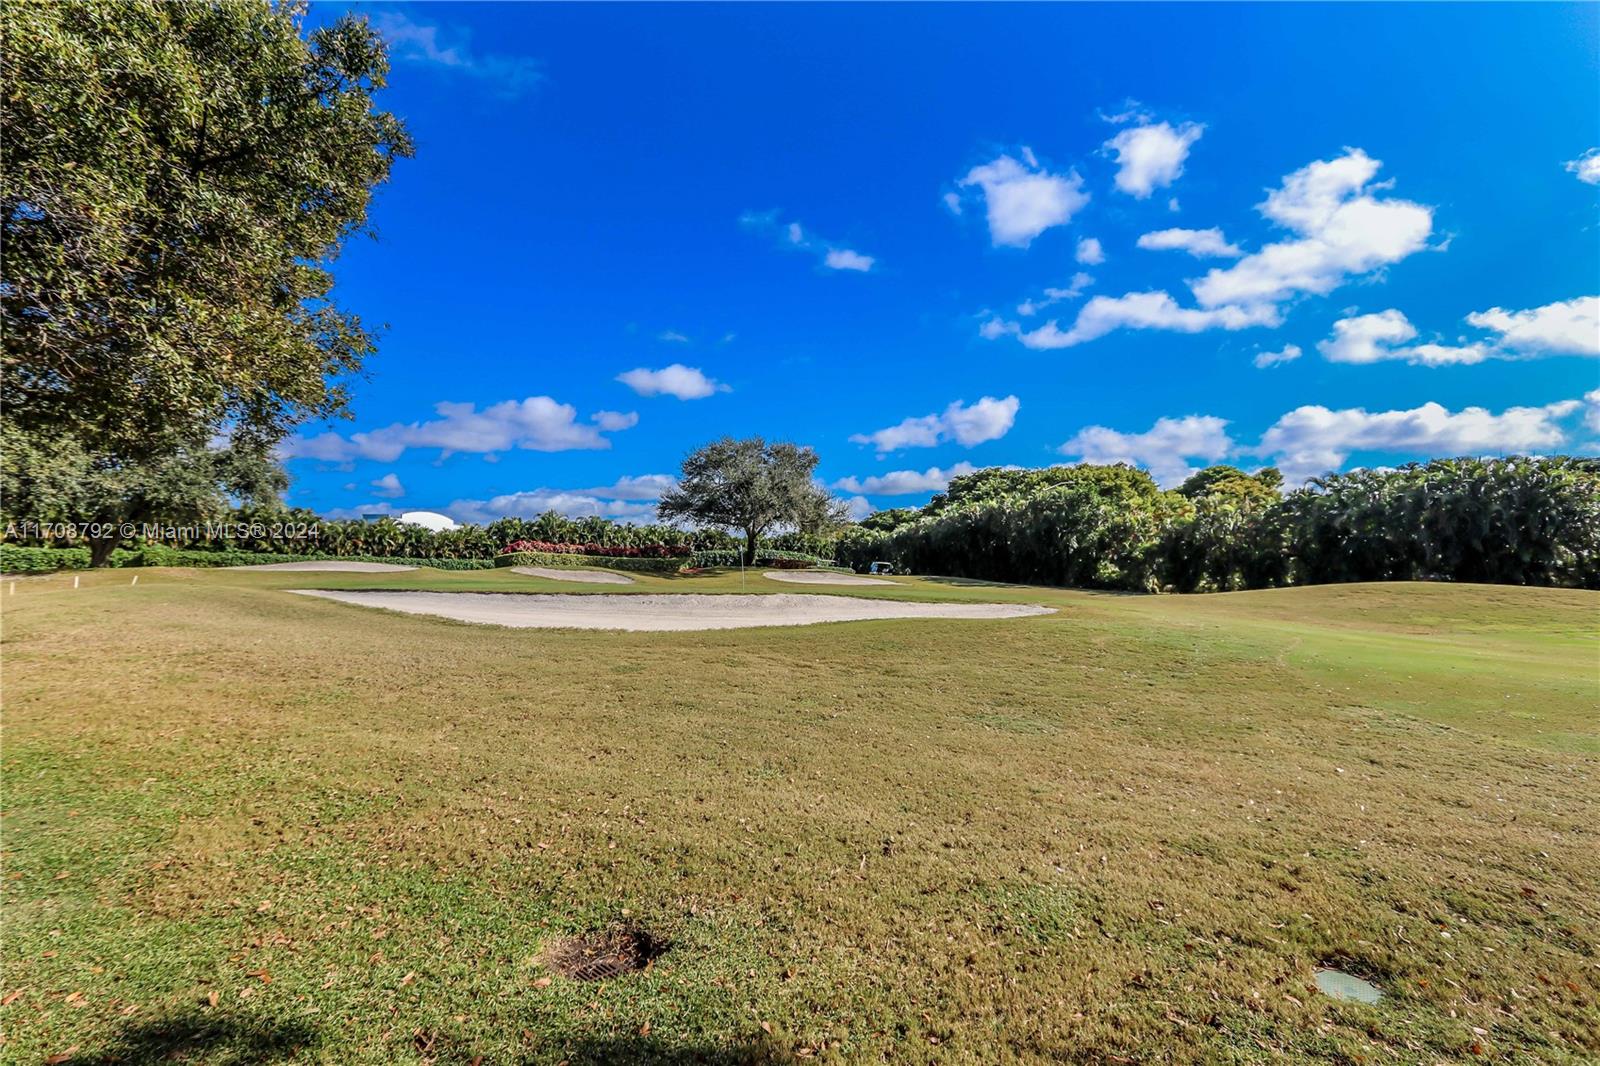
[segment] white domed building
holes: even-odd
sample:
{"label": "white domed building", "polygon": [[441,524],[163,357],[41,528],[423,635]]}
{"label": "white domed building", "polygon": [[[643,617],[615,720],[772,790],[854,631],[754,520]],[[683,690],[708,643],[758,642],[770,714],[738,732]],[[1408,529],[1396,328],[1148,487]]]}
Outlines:
{"label": "white domed building", "polygon": [[456,522],[447,516],[435,512],[425,511],[410,511],[399,514],[396,519],[399,523],[417,525],[434,532],[439,532],[452,530],[458,527]]}

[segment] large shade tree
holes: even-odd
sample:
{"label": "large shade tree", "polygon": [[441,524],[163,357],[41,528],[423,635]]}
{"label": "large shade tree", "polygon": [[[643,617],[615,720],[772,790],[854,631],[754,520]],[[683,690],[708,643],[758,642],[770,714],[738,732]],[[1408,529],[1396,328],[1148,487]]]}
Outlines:
{"label": "large shade tree", "polygon": [[809,533],[832,529],[845,519],[845,506],[813,480],[818,458],[809,448],[755,437],[746,439],[723,438],[695,450],[684,459],[677,485],[663,495],[657,508],[661,517],[670,521],[685,520],[699,526],[735,530],[744,534],[746,563],[753,563],[760,537],[774,529],[787,528]]}
{"label": "large shade tree", "polygon": [[4,38],[0,215],[5,251],[0,277],[6,422],[46,453],[59,445],[67,466],[85,459],[107,491],[86,521],[120,516],[149,471],[226,438],[229,450],[264,455],[295,423],[344,413],[345,383],[374,349],[374,336],[355,315],[333,303],[331,265],[349,235],[365,230],[371,193],[412,146],[400,121],[373,104],[389,69],[383,42],[365,19],[348,17],[308,30],[303,5],[231,0],[201,2],[127,1],[4,5],[0,10]]}

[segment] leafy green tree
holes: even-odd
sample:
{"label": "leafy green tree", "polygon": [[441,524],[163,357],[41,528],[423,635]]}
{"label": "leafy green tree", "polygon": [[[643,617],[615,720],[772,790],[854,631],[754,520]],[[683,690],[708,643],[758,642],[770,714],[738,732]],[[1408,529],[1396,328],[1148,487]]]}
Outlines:
{"label": "leafy green tree", "polygon": [[877,532],[889,532],[918,518],[920,513],[917,508],[895,508],[875,512],[865,517],[858,523],[861,528]]}
{"label": "leafy green tree", "polygon": [[0,5],[4,45],[0,119],[6,131],[0,174],[0,220],[5,248],[0,285],[7,423],[26,433],[39,449],[60,451],[62,466],[86,461],[87,485],[121,486],[82,519],[142,495],[133,489],[174,461],[203,454],[219,434],[260,459],[296,422],[343,413],[347,399],[343,382],[375,348],[372,332],[333,302],[330,267],[349,235],[366,229],[370,194],[412,146],[399,120],[373,105],[389,69],[383,42],[363,18],[349,17],[307,33],[303,5],[227,0],[128,0],[122,3],[71,2]]}
{"label": "leafy green tree", "polygon": [[1265,503],[1279,499],[1282,475],[1275,467],[1266,467],[1250,475],[1231,465],[1219,464],[1199,470],[1184,481],[1176,490],[1179,494],[1192,500],[1208,497],[1225,497],[1238,504]]}
{"label": "leafy green tree", "polygon": [[[0,494],[7,519],[27,518],[42,522],[108,526],[195,523],[225,519],[238,501],[254,507],[282,508],[278,500],[288,481],[281,467],[252,448],[227,445],[184,448],[140,462],[106,467],[80,448],[73,437],[61,437],[43,447],[12,426],[0,427],[0,444],[7,458],[0,470]],[[122,535],[110,534],[89,537],[92,566],[105,566]]]}
{"label": "leafy green tree", "polygon": [[846,506],[817,485],[813,476],[818,460],[814,451],[788,443],[769,443],[759,437],[742,440],[723,438],[692,451],[683,461],[678,484],[662,496],[657,511],[666,520],[685,520],[700,526],[736,530],[744,534],[746,564],[753,563],[760,538],[769,531],[785,526],[810,534],[838,525],[844,520]]}
{"label": "leafy green tree", "polygon": [[949,508],[1018,496],[1029,496],[1047,487],[1073,480],[1075,466],[1060,465],[1041,469],[986,468],[952,478],[944,492],[935,494],[923,510],[924,515],[937,514]]}

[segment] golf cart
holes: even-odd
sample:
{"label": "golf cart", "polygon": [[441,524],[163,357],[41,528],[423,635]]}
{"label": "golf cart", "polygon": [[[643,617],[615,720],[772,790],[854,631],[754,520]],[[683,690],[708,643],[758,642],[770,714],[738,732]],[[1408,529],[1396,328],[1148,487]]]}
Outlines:
{"label": "golf cart", "polygon": [[894,571],[892,563],[879,561],[871,563],[869,567],[869,574],[877,576],[885,576],[892,575]]}

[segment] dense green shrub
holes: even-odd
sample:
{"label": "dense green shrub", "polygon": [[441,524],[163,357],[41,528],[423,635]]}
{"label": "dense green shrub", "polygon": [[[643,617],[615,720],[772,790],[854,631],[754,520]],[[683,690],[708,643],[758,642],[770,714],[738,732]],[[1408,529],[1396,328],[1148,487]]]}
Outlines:
{"label": "dense green shrub", "polygon": [[[336,556],[324,553],[292,555],[228,550],[173,549],[162,545],[149,545],[133,549],[118,549],[112,553],[109,565],[113,567],[185,567],[210,568],[306,561],[354,561],[430,567],[454,570],[487,569],[493,566],[492,560],[421,559],[386,556]],[[0,546],[0,573],[40,573],[66,569],[88,569],[90,560],[89,549],[28,547],[6,544]]]}
{"label": "dense green shrub", "polygon": [[1089,587],[1213,591],[1349,581],[1430,579],[1600,588],[1600,463],[1587,459],[1513,457],[1502,459],[1445,459],[1388,470],[1331,475],[1281,497],[1276,469],[1249,475],[1229,466],[1199,472],[1175,492],[1164,492],[1144,473],[1125,466],[1077,466],[1038,471],[981,471],[956,479],[913,520],[861,524],[839,536],[838,558],[858,571],[881,559],[906,572]]}
{"label": "dense green shrub", "polygon": [[683,568],[691,556],[665,557],[623,557],[595,556],[561,553],[523,551],[503,554],[495,557],[492,563],[494,567],[527,566],[558,568],[599,568],[640,572],[671,573]]}
{"label": "dense green shrub", "polygon": [[[763,548],[758,550],[752,566],[781,569],[825,568],[831,566],[832,560],[804,552],[776,550]],[[739,567],[744,553],[736,549],[712,549],[693,552],[687,565],[695,569],[715,567]]]}
{"label": "dense green shrub", "polygon": [[742,561],[743,553],[737,549],[718,549],[697,550],[689,558],[688,567],[695,569],[718,567],[738,567]]}
{"label": "dense green shrub", "polygon": [[757,552],[784,553],[794,553],[814,558],[830,560],[834,558],[838,532],[818,533],[808,533],[796,531],[790,531],[761,539]]}
{"label": "dense green shrub", "polygon": [[1285,496],[1277,517],[1294,547],[1290,578],[1298,583],[1427,579],[1600,588],[1600,465],[1590,459],[1513,457],[1504,459],[1454,459],[1407,465],[1391,471],[1361,471],[1315,479],[1308,488]]}
{"label": "dense green shrub", "polygon": [[88,548],[53,548],[20,546],[9,544],[0,544],[0,572],[7,574],[45,573],[66,569],[87,569],[90,564],[90,552]]}
{"label": "dense green shrub", "polygon": [[[230,550],[287,556],[340,558],[375,557],[411,560],[491,560],[508,544],[518,539],[624,548],[667,545],[674,555],[688,556],[693,549],[735,547],[734,537],[722,531],[687,531],[673,526],[620,523],[601,518],[571,520],[552,512],[533,520],[505,518],[484,526],[467,525],[438,533],[387,518],[371,522],[360,520],[323,521],[310,511],[291,509],[239,508],[219,521],[172,527],[159,533],[159,543],[173,549]],[[47,541],[18,534],[10,542],[26,546],[83,546],[85,542]],[[6,518],[19,520],[53,517],[6,513]],[[136,538],[123,545],[132,549],[143,542]]]}
{"label": "dense green shrub", "polygon": [[1021,472],[999,471],[1006,479],[980,478],[979,473],[951,481],[952,491],[934,499],[919,520],[897,525],[892,532],[852,535],[840,539],[840,560],[860,571],[873,561],[891,561],[900,572],[927,573],[992,580],[1095,587],[1146,589],[1156,586],[1154,549],[1164,523],[1182,503],[1159,489],[1149,475],[1130,466],[1080,466],[1056,468],[1052,476],[1027,479],[1028,492],[994,495]]}

